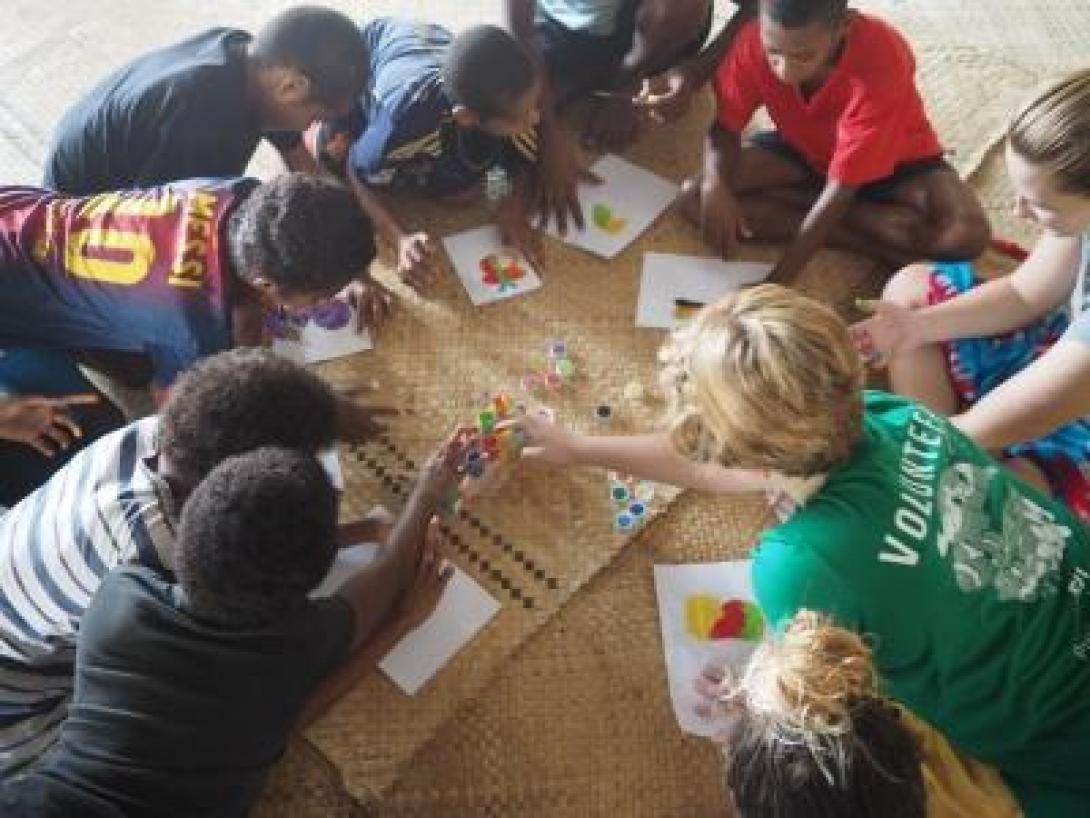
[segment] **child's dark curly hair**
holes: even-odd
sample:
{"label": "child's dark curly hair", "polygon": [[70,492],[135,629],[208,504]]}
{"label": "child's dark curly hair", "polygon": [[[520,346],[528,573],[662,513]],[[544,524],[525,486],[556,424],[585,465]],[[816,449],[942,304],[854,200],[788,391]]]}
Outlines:
{"label": "child's dark curly hair", "polygon": [[484,121],[509,113],[511,106],[532,87],[536,77],[533,59],[519,42],[501,27],[490,25],[478,25],[467,29],[455,38],[446,56],[442,72],[444,88],[455,103],[463,105]]}
{"label": "child's dark curly hair", "polygon": [[276,447],[264,447],[223,461],[197,486],[184,506],[179,533],[178,575],[190,607],[198,617],[226,624],[245,626],[271,622],[304,604],[308,594],[328,571],[336,551],[337,494],[321,465],[309,454]]}
{"label": "child's dark curly hair", "polygon": [[269,445],[278,445],[313,453],[333,444],[336,436],[337,400],[332,390],[316,375],[267,349],[237,348],[201,360],[177,380],[161,416],[159,448],[169,460],[172,475],[182,484],[183,491],[193,487],[224,458]]}
{"label": "child's dark curly hair", "polygon": [[341,107],[354,101],[364,89],[367,76],[367,54],[358,28],[351,19],[334,10],[318,6],[295,6],[277,15],[259,31],[252,44],[251,55],[260,66],[291,66],[303,73],[310,82],[310,98],[332,107]]}
{"label": "child's dark curly hair", "polygon": [[787,29],[801,28],[814,23],[820,23],[833,27],[843,20],[847,12],[847,0],[760,0],[760,12]]}
{"label": "child's dark curly hair", "polygon": [[228,236],[231,259],[237,274],[247,281],[259,276],[277,285],[285,294],[331,297],[367,269],[376,254],[373,226],[350,190],[339,182],[302,173],[288,173],[261,184],[250,193],[230,217]]}

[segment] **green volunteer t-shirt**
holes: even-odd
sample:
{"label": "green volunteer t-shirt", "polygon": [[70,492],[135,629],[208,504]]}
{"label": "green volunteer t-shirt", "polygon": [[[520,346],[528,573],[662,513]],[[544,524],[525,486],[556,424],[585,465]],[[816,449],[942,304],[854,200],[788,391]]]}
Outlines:
{"label": "green volunteer t-shirt", "polygon": [[771,622],[781,623],[803,607],[828,613],[842,624],[872,636],[877,664],[890,695],[939,728],[962,749],[1014,776],[1044,785],[1085,790],[1090,805],[1090,614],[1082,608],[1090,575],[1090,532],[1061,504],[1014,477],[944,419],[921,406],[884,393],[870,392],[865,395],[865,433],[849,460],[831,472],[823,488],[788,520],[764,534],[754,554],[753,579],[758,600]]}

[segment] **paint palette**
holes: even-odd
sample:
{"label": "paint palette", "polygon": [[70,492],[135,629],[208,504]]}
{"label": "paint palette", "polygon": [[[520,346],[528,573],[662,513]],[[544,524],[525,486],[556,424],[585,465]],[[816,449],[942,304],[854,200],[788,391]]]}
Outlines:
{"label": "paint palette", "polygon": [[503,422],[513,418],[522,407],[516,407],[508,394],[501,392],[494,395],[487,406],[481,409],[475,418],[476,434],[467,452],[462,466],[465,476],[458,496],[464,501],[497,491],[509,473],[509,468],[519,457],[523,444],[523,433],[519,428],[507,429],[498,428]]}
{"label": "paint palette", "polygon": [[566,343],[561,340],[553,340],[546,347],[546,364],[542,369],[525,373],[520,380],[520,385],[525,393],[536,396],[543,392],[559,390],[570,384],[575,378],[577,370]]}
{"label": "paint palette", "polygon": [[541,281],[536,272],[522,254],[514,249],[503,246],[497,229],[493,226],[486,226],[446,237],[443,241],[456,273],[473,304],[480,305],[526,294],[540,288]]}

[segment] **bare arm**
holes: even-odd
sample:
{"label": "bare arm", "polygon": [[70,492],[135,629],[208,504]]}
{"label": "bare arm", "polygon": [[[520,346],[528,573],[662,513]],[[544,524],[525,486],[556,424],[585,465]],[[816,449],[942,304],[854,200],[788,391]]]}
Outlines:
{"label": "bare arm", "polygon": [[712,125],[705,140],[703,167],[700,190],[700,226],[704,238],[715,251],[724,258],[728,258],[734,254],[740,237],[749,236],[749,231],[745,224],[740,205],[731,187],[731,180],[741,148],[740,135],[717,124]]}
{"label": "bare arm", "polygon": [[913,318],[921,344],[960,338],[990,336],[1012,331],[1042,317],[1068,299],[1075,283],[1079,258],[1079,238],[1061,237],[1046,234],[1040,239],[1027,259],[1009,276],[988,281],[949,301],[916,310]]}
{"label": "bare arm", "polygon": [[773,486],[764,472],[729,469],[713,464],[700,464],[687,459],[677,453],[666,434],[661,433],[627,436],[593,436],[576,433],[531,413],[517,421],[527,434],[527,445],[523,452],[525,458],[560,466],[599,467],[681,487],[714,493],[736,493],[767,490]]}
{"label": "bare arm", "polygon": [[874,362],[888,361],[892,356],[910,352],[922,346],[963,338],[988,337],[1012,331],[1043,317],[1069,297],[1075,283],[1080,248],[1078,239],[1045,234],[1039,241],[1030,255],[1011,275],[985,282],[954,298],[932,306],[910,307],[887,301],[874,302],[866,305],[876,314],[852,327],[853,334],[874,357]]}
{"label": "bare arm", "polygon": [[856,188],[829,180],[801,224],[798,234],[789,244],[779,262],[775,265],[769,280],[776,283],[790,284],[817,251],[824,246],[830,234],[843,218],[855,199]]}
{"label": "bare arm", "polygon": [[995,451],[1016,443],[1033,440],[1051,432],[1060,426],[1090,414],[1090,346],[1078,341],[1065,339],[1059,342],[1033,364],[989,393],[966,412],[953,418],[953,422],[966,434],[985,448]]}
{"label": "bare arm", "polygon": [[696,90],[709,81],[724,58],[739,29],[756,14],[757,0],[737,0],[738,9],[718,33],[701,51],[697,56],[692,58],[681,66],[687,77],[691,90]]}

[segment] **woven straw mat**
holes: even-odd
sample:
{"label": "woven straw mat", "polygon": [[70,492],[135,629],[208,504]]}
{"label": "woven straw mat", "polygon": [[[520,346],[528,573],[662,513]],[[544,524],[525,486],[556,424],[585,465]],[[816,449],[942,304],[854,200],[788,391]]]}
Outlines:
{"label": "woven straw mat", "polygon": [[[609,263],[551,239],[544,244],[543,287],[535,293],[479,308],[472,306],[451,272],[420,298],[401,287],[399,311],[379,336],[375,351],[324,366],[323,371],[335,384],[376,380],[379,400],[403,411],[383,441],[341,451],[347,485],[346,514],[357,514],[377,503],[398,507],[420,462],[450,428],[471,418],[497,389],[517,394],[520,375],[541,367],[549,340],[564,339],[578,368],[574,385],[548,399],[560,421],[577,428],[593,428],[593,407],[608,402],[616,412],[608,431],[650,429],[662,409],[654,400],[624,400],[623,387],[636,380],[653,395],[655,355],[663,333],[633,327],[641,257],[646,250],[704,254],[696,233],[675,214],[669,212],[636,243]],[[581,586],[614,558],[626,540],[612,530],[613,517],[604,474],[596,470],[554,471],[520,465],[495,496],[481,497],[444,526],[450,556],[503,604],[501,614],[415,697],[405,697],[380,673],[366,679],[307,734],[341,772],[350,793],[364,801],[378,796],[394,782],[408,759],[500,667],[513,650],[560,609]],[[684,122],[658,131],[631,152],[631,160],[676,180],[696,164],[702,118],[698,112]],[[800,286],[837,304],[876,289],[874,265],[843,254],[826,252],[808,270]],[[484,223],[482,210],[409,203],[401,209],[407,218],[442,236]],[[660,486],[653,505],[658,514],[677,492]],[[376,274],[393,285],[387,269]],[[759,247],[750,255],[769,258]]]}

